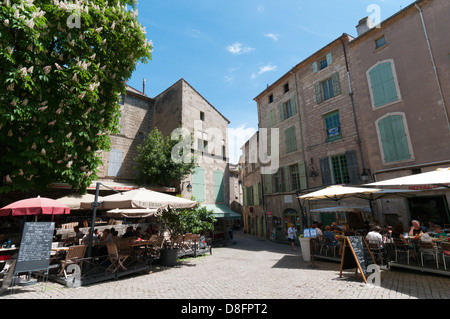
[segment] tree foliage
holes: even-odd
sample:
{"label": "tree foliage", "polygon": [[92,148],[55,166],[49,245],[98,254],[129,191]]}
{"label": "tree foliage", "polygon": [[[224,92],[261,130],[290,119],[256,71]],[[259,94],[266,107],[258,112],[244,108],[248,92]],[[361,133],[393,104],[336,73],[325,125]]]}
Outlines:
{"label": "tree foliage", "polygon": [[0,82],[4,84],[0,88],[0,193],[15,190],[31,190],[45,188],[52,182],[65,182],[76,188],[85,189],[96,176],[101,160],[99,151],[110,149],[109,133],[118,133],[120,95],[125,93],[125,83],[131,76],[138,62],[146,63],[151,58],[152,44],[146,40],[144,28],[137,21],[136,0],[123,0],[119,2],[100,0],[77,0],[72,3],[56,0],[0,0]]}
{"label": "tree foliage", "polygon": [[161,216],[160,220],[165,228],[169,230],[171,236],[175,236],[180,234],[191,233],[197,234],[204,231],[209,231],[213,230],[216,219],[214,215],[212,210],[208,210],[205,206],[198,204],[197,207],[190,209],[181,209],[164,211]]}
{"label": "tree foliage", "polygon": [[[136,170],[138,174],[138,182],[143,184],[164,186],[168,186],[183,179],[186,175],[191,174],[197,165],[194,158],[190,151],[191,147],[190,143],[191,136],[178,135],[173,140],[171,136],[164,137],[161,131],[155,127],[146,138],[143,144],[138,146],[139,155],[135,159],[137,163]],[[174,152],[185,160],[178,161],[173,159]],[[181,154],[184,150],[187,154]],[[188,147],[179,147],[183,145]]]}

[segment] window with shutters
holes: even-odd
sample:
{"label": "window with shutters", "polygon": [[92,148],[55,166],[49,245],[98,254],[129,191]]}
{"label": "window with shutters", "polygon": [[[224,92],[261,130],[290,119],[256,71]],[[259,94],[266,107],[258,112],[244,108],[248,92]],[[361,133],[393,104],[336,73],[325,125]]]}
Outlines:
{"label": "window with shutters", "polygon": [[300,189],[300,178],[298,166],[296,163],[295,165],[294,165],[289,166],[289,168],[291,179],[291,186],[293,190],[297,190]]}
{"label": "window with shutters", "polygon": [[273,110],[268,111],[268,125],[269,127],[273,127],[276,123],[276,116],[274,108]]}
{"label": "window with shutters", "polygon": [[214,191],[215,201],[218,202],[224,202],[224,185],[223,178],[224,174],[222,171],[218,170],[217,170],[215,171],[214,172]]}
{"label": "window with shutters", "polygon": [[326,68],[332,64],[332,54],[330,53],[329,52],[326,56],[313,63],[313,72],[315,73]]}
{"label": "window with shutters", "polygon": [[326,134],[327,138],[327,142],[337,140],[342,138],[340,123],[339,117],[339,113],[340,112],[336,111],[329,114],[325,115],[324,119],[325,121]]}
{"label": "window with shutters", "polygon": [[401,99],[400,94],[398,83],[394,66],[393,60],[379,62],[374,66],[368,70],[367,75],[370,91],[372,107],[375,108],[388,105],[392,103],[396,102]]}
{"label": "window with shutters", "polygon": [[111,149],[109,154],[108,163],[108,176],[121,176],[122,172],[123,155],[123,151],[118,149]]}
{"label": "window with shutters", "polygon": [[292,126],[285,130],[285,138],[286,150],[286,154],[289,153],[296,151],[297,151],[297,144],[296,137],[295,126]]}
{"label": "window with shutters", "polygon": [[296,107],[295,98],[293,95],[290,99],[284,102],[279,105],[280,117],[280,121],[283,121],[291,117],[297,113]]}
{"label": "window with shutters", "polygon": [[376,121],[377,125],[378,133],[381,146],[380,148],[382,155],[383,162],[386,163],[412,159],[412,152],[410,148],[409,136],[403,112],[399,114],[389,115]]}
{"label": "window with shutters", "polygon": [[196,201],[203,202],[205,201],[205,182],[204,169],[201,167],[196,167],[193,174],[193,178],[192,187],[193,185],[192,192],[194,197]]}
{"label": "window with shutters", "polygon": [[339,77],[339,75],[337,71],[336,73],[332,74],[331,78],[329,78],[323,81],[315,83],[315,88],[316,102],[319,104],[332,98],[340,94],[341,92]]}
{"label": "window with shutters", "polygon": [[348,173],[347,163],[346,156],[344,155],[336,155],[338,156],[333,156],[329,159],[331,159],[331,166],[333,177],[334,184],[349,184],[350,182],[350,177]]}
{"label": "window with shutters", "polygon": [[320,70],[321,70],[327,67],[328,66],[327,61],[326,57],[325,59],[324,57],[323,59],[319,61],[319,66]]}

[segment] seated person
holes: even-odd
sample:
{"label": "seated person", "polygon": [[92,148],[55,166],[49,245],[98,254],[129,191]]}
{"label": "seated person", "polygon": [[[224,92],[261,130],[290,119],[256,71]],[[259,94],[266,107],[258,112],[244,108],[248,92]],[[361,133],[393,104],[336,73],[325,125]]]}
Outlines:
{"label": "seated person", "polygon": [[409,236],[420,236],[424,233],[422,227],[420,225],[419,221],[416,220],[412,220],[412,226],[409,232]]}
{"label": "seated person", "polygon": [[108,243],[114,243],[114,241],[109,229],[104,229],[103,231],[103,235],[100,240],[101,242]]}
{"label": "seated person", "polygon": [[345,236],[355,236],[355,231],[351,230],[348,224],[344,224],[343,227],[343,231]]}
{"label": "seated person", "polygon": [[130,226],[126,228],[126,232],[122,235],[122,238],[128,238],[133,237],[135,236],[133,228],[133,226]]}
{"label": "seated person", "polygon": [[442,227],[439,225],[435,225],[435,230],[436,232],[434,236],[436,238],[446,238],[449,236],[444,232],[442,231]]}
{"label": "seated person", "polygon": [[381,227],[377,225],[378,226],[374,226],[373,230],[368,233],[366,237],[366,240],[370,243],[375,243],[379,244],[380,247],[383,247],[383,239],[381,233],[380,235],[381,229]]}
{"label": "seated person", "polygon": [[338,242],[335,237],[335,234],[331,231],[331,227],[327,225],[323,234],[325,241],[328,237],[329,238],[331,239],[331,243],[327,243],[327,245],[334,246],[338,244]]}

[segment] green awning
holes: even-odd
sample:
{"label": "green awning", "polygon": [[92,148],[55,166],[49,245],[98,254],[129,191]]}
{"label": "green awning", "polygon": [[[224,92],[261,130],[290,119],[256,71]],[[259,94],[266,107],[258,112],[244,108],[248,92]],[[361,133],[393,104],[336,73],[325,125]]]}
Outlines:
{"label": "green awning", "polygon": [[208,210],[212,210],[216,218],[226,218],[230,220],[241,219],[241,215],[238,214],[231,210],[227,205],[223,204],[208,204],[204,205],[201,205],[207,208]]}

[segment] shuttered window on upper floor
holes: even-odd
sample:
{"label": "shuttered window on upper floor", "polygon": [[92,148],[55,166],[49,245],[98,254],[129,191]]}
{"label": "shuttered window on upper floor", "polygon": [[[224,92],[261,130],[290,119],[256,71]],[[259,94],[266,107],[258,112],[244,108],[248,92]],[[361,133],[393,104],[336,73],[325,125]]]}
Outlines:
{"label": "shuttered window on upper floor", "polygon": [[385,62],[378,65],[369,71],[370,86],[372,98],[373,107],[378,107],[397,101],[399,98],[397,90],[396,80],[394,77],[393,68],[392,70],[393,64],[390,62]]}
{"label": "shuttered window on upper floor", "polygon": [[290,96],[292,97],[288,100],[284,102],[279,105],[280,116],[280,120],[281,122],[291,117],[297,113],[297,110],[294,96]]}
{"label": "shuttered window on upper floor", "polygon": [[108,163],[108,176],[121,176],[122,172],[123,156],[123,151],[118,149],[111,149],[109,154]]}
{"label": "shuttered window on upper floor", "polygon": [[287,128],[284,133],[285,133],[285,140],[286,150],[286,154],[289,153],[296,151],[297,151],[297,144],[296,135],[295,126],[290,126],[292,127]]}
{"label": "shuttered window on upper floor", "polygon": [[411,153],[409,148],[408,141],[405,129],[402,115],[394,115],[386,117],[378,122],[378,126],[382,147],[383,152],[384,162],[391,162],[411,159]]}
{"label": "shuttered window on upper floor", "polygon": [[319,104],[336,96],[340,94],[341,90],[339,78],[339,74],[340,73],[336,72],[331,75],[331,77],[325,80],[318,82],[315,83],[314,87],[316,99],[316,102]]}

